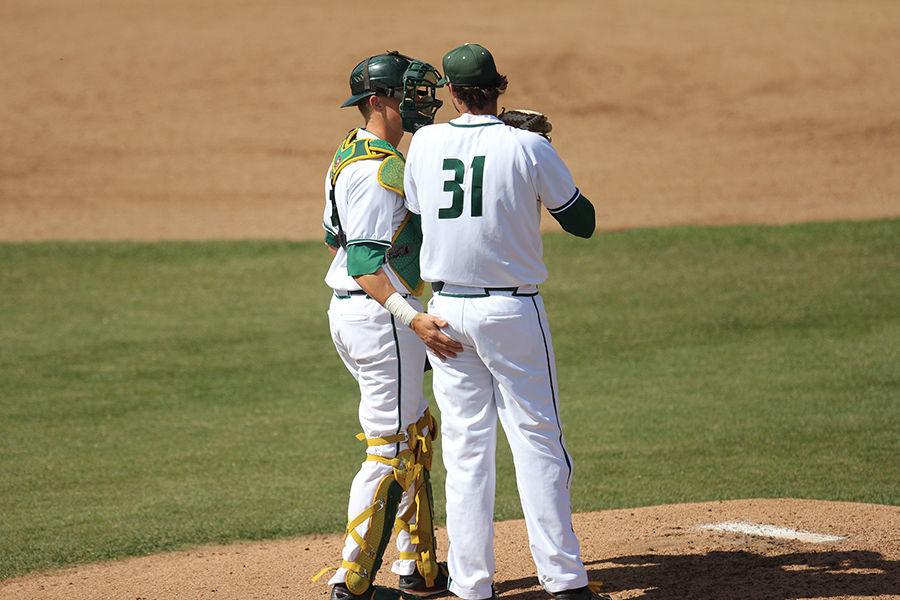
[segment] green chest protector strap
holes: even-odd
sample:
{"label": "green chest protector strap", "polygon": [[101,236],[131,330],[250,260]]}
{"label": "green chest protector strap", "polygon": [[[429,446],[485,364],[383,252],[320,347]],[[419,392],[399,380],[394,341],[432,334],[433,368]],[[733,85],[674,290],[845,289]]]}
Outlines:
{"label": "green chest protector strap", "polygon": [[[356,128],[349,132],[335,153],[329,173],[331,186],[330,197],[332,208],[331,221],[336,233],[338,244],[346,250],[347,242],[346,235],[341,225],[336,203],[334,190],[339,175],[347,165],[362,160],[381,160],[377,175],[377,181],[381,186],[402,196],[404,195],[403,184],[405,160],[402,154],[387,141],[374,138],[356,138],[360,129]],[[386,253],[386,259],[409,292],[415,295],[421,295],[425,283],[421,280],[419,262],[422,239],[420,221],[417,215],[409,213],[392,237],[392,244]]]}

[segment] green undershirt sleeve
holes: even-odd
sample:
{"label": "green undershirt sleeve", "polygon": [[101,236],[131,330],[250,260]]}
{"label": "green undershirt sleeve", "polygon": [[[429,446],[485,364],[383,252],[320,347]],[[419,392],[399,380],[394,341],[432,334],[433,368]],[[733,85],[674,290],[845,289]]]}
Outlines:
{"label": "green undershirt sleeve", "polygon": [[347,267],[348,275],[353,277],[375,273],[385,263],[386,246],[379,244],[366,242],[351,245],[346,248],[347,254]]}
{"label": "green undershirt sleeve", "polygon": [[325,243],[334,248],[338,248],[339,244],[335,235],[331,232],[326,230],[325,233]]}
{"label": "green undershirt sleeve", "polygon": [[577,200],[564,210],[551,214],[560,224],[565,231],[579,237],[586,238],[590,238],[595,230],[596,223],[594,207],[586,197],[580,195]]}

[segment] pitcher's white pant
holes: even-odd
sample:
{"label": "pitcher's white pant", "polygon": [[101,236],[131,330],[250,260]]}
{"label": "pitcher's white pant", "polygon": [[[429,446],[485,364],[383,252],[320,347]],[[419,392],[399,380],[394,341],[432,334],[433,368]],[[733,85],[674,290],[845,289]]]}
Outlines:
{"label": "pitcher's white pant", "polygon": [[[493,552],[495,483],[496,426],[498,417],[509,441],[514,460],[518,489],[527,527],[531,551],[542,586],[550,593],[587,586],[587,575],[580,556],[579,543],[572,528],[569,486],[573,467],[564,445],[559,414],[555,361],[543,301],[539,295],[517,296],[509,292],[493,292],[485,297],[482,289],[447,285],[429,303],[429,313],[448,321],[447,334],[461,343],[465,349],[454,358],[441,360],[431,355],[435,396],[441,412],[442,453],[446,472],[447,527],[450,543],[448,558],[452,592],[463,599],[479,600],[491,597],[495,561]],[[481,293],[483,297],[457,297]]]}
{"label": "pitcher's white pant", "polygon": [[[354,295],[346,298],[333,297],[328,313],[332,338],[339,355],[347,368],[357,381],[360,389],[359,420],[366,438],[385,437],[404,431],[423,416],[428,406],[422,390],[425,346],[410,328],[398,322],[378,302],[363,295]],[[382,463],[365,461],[352,481],[348,506],[348,523],[371,505],[379,482],[392,473],[392,468]],[[392,458],[409,446],[405,442],[368,447],[367,453]],[[359,546],[348,534],[342,554],[344,561],[355,562],[359,553]],[[392,571],[399,575],[411,575],[415,569],[415,560],[398,560],[393,563]],[[401,531],[397,537],[398,551],[412,553],[417,551],[407,531]],[[414,500],[416,488],[414,483],[403,495],[397,514],[403,514]],[[341,567],[329,581],[330,585],[345,582],[347,570]],[[364,537],[370,522],[369,518],[357,527],[357,532]],[[407,301],[421,311],[421,304],[412,296]],[[389,532],[394,526],[392,522],[385,524]],[[409,524],[415,523],[415,512]]]}

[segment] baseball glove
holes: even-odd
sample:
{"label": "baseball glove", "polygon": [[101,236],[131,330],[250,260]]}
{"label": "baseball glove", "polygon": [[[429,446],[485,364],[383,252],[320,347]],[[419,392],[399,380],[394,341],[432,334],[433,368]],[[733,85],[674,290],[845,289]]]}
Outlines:
{"label": "baseball glove", "polygon": [[536,111],[524,109],[518,109],[506,110],[504,107],[498,116],[506,125],[540,134],[549,141],[551,140],[549,134],[552,130],[552,125],[548,117],[544,114]]}

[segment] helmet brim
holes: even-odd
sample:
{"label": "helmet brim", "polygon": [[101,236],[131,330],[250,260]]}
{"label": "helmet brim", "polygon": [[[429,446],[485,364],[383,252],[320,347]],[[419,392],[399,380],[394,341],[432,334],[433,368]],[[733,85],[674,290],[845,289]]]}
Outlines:
{"label": "helmet brim", "polygon": [[340,106],[342,108],[356,105],[359,101],[364,99],[370,96],[375,95],[376,91],[365,91],[353,95],[346,99]]}

